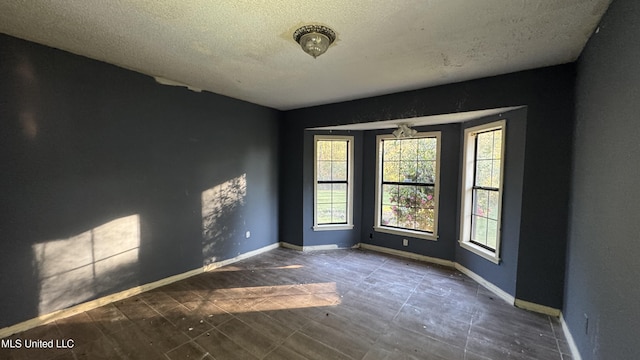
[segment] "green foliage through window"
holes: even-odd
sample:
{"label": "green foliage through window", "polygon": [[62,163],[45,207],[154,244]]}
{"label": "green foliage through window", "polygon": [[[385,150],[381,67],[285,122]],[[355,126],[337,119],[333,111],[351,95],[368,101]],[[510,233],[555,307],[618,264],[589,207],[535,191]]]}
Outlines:
{"label": "green foliage through window", "polygon": [[436,203],[435,192],[438,141],[436,137],[420,137],[405,139],[381,139],[380,149],[381,163],[382,168],[380,220],[380,225],[424,232],[433,233],[435,228],[435,211]]}
{"label": "green foliage through window", "polygon": [[320,139],[316,141],[316,168],[316,221],[318,225],[335,224],[347,224],[348,220],[348,203],[349,141],[342,139],[331,140],[327,139]]}
{"label": "green foliage through window", "polygon": [[476,134],[475,143],[474,182],[472,196],[471,241],[490,250],[495,250],[499,232],[499,199],[501,168],[502,144],[502,129],[496,129]]}

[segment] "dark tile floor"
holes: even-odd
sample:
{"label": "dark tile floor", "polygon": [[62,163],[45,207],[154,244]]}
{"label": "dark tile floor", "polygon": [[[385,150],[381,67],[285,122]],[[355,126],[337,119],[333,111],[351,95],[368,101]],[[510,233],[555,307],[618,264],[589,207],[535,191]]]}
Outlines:
{"label": "dark tile floor", "polygon": [[511,306],[457,271],[433,265],[361,250],[342,250],[306,253],[283,249],[277,249],[262,255],[68,318],[15,335],[8,339],[37,339],[74,340],[74,349],[0,349],[0,359],[266,359],[359,359],[465,359],[469,360],[506,359],[570,359],[568,347],[557,319],[525,311]]}

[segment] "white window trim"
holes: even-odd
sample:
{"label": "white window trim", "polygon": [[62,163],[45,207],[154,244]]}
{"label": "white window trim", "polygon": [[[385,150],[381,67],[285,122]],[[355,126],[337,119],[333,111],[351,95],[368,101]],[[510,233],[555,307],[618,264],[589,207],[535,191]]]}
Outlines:
{"label": "white window trim", "polygon": [[[314,135],[314,156],[313,160],[314,172],[314,202],[313,206],[314,220],[313,230],[316,231],[341,230],[350,230],[354,228],[353,221],[353,175],[354,169],[353,160],[354,136],[326,135]],[[347,190],[348,194],[347,199],[347,224],[318,224],[317,217],[317,167],[317,142],[321,140],[348,140],[347,179]]]}
{"label": "white window trim", "polygon": [[[461,209],[460,230],[460,238],[459,243],[461,247],[474,253],[496,264],[500,264],[501,233],[502,227],[501,217],[503,204],[502,203],[505,155],[506,124],[506,120],[501,120],[465,129],[464,134],[463,160],[462,167]],[[474,134],[480,132],[493,130],[502,129],[502,136],[500,176],[500,185],[498,199],[499,206],[498,213],[498,229],[495,252],[484,248],[475,244],[470,241],[471,231],[472,192],[474,177],[475,151]]]}
{"label": "white window trim", "polygon": [[438,224],[439,202],[440,163],[441,143],[441,131],[435,131],[433,132],[420,132],[413,136],[413,138],[428,137],[434,137],[437,139],[436,156],[436,178],[434,184],[435,209],[434,214],[434,229],[433,234],[414,230],[386,227],[380,224],[381,202],[381,193],[382,165],[380,155],[380,148],[381,140],[386,139],[397,139],[392,134],[377,135],[376,140],[376,182],[375,205],[375,214],[374,231],[391,234],[435,241],[438,239]]}

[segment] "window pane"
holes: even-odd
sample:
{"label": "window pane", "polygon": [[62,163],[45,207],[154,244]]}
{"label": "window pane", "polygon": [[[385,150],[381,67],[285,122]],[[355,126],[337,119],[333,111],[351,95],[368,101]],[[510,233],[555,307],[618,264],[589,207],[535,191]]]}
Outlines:
{"label": "window pane", "polygon": [[481,133],[477,135],[477,159],[492,159],[493,153],[493,143],[494,141],[493,136],[493,132],[484,132],[486,133]]}
{"label": "window pane", "polygon": [[414,161],[414,163],[417,158],[418,144],[418,139],[406,139],[401,141],[401,160],[410,161]]}
{"label": "window pane", "polygon": [[398,187],[398,205],[405,207],[415,207],[416,199],[416,187],[411,185],[402,185]]}
{"label": "window pane", "polygon": [[398,227],[410,229],[414,229],[415,219],[415,215],[413,209],[408,207],[400,206],[396,209],[396,216],[398,220]]}
{"label": "window pane", "polygon": [[332,190],[332,202],[334,203],[338,202],[342,203],[346,203],[347,197],[347,185],[345,184],[331,184]]}
{"label": "window pane", "polygon": [[383,157],[384,161],[391,161],[400,159],[400,140],[383,140],[382,144],[383,150]]}
{"label": "window pane", "polygon": [[419,188],[419,193],[421,198],[420,201],[419,207],[423,208],[424,209],[435,209],[435,190],[434,186],[424,186]]}
{"label": "window pane", "polygon": [[332,141],[328,141],[318,140],[317,143],[317,160],[331,160],[331,145]]}
{"label": "window pane", "polygon": [[418,163],[417,178],[417,182],[424,183],[435,183],[435,169],[436,161],[419,161]]}
{"label": "window pane", "polygon": [[318,203],[317,206],[317,220],[318,224],[327,224],[332,222],[332,211],[331,204],[329,203]]}
{"label": "window pane", "polygon": [[331,141],[332,145],[331,154],[331,159],[334,160],[346,160],[347,158],[347,147],[348,141],[344,140],[340,140],[342,141]]}
{"label": "window pane", "polygon": [[493,156],[492,154],[493,159],[501,159],[502,153],[502,130],[496,130],[492,133],[494,133],[493,144]]}
{"label": "window pane", "polygon": [[332,175],[331,180],[338,181],[346,181],[347,179],[347,162],[345,161],[333,161],[331,171]]}
{"label": "window pane", "polygon": [[416,225],[415,229],[421,231],[434,232],[434,220],[435,210],[427,208],[428,209],[422,209],[416,213]]}
{"label": "window pane", "polygon": [[417,177],[417,163],[414,159],[413,161],[401,161],[400,164],[401,167],[400,172],[400,177],[399,182],[415,182]]}
{"label": "window pane", "polygon": [[491,169],[492,167],[492,160],[476,160],[476,172],[475,185],[485,187],[491,187],[492,175]]}
{"label": "window pane", "polygon": [[331,184],[317,184],[317,203],[320,204],[330,204],[332,200],[332,197]]}
{"label": "window pane", "polygon": [[395,185],[383,185],[383,191],[382,204],[387,205],[396,205],[398,204],[399,194],[399,186]]}
{"label": "window pane", "polygon": [[317,175],[317,179],[320,181],[326,181],[331,180],[331,162],[329,161],[318,161]]}
{"label": "window pane", "polygon": [[493,160],[492,163],[492,174],[491,187],[497,188],[500,187],[500,174],[501,170],[500,166],[500,160]]}
{"label": "window pane", "polygon": [[399,161],[385,161],[383,165],[383,181],[388,182],[397,182],[399,181],[400,165]]}
{"label": "window pane", "polygon": [[491,219],[496,220],[498,219],[499,211],[499,205],[498,201],[499,199],[499,195],[498,191],[490,191],[489,193],[488,210],[488,217]]}
{"label": "window pane", "polygon": [[486,244],[487,232],[487,219],[483,217],[475,216],[475,214],[472,218],[472,229],[471,240],[475,241],[481,244]]}
{"label": "window pane", "polygon": [[394,209],[398,209],[396,205],[383,205],[382,208],[381,220],[380,221],[382,226],[397,226],[397,218],[396,218]]}
{"label": "window pane", "polygon": [[488,211],[489,194],[488,196],[489,191],[485,190],[473,189],[473,203],[474,205],[472,214],[483,217],[487,217],[489,210]]}
{"label": "window pane", "polygon": [[496,220],[489,220],[491,219],[487,220],[487,232],[486,243],[485,245],[495,250],[497,242],[498,226],[498,224]]}
{"label": "window pane", "polygon": [[437,139],[433,138],[422,138],[417,140],[419,141],[418,145],[418,160],[431,160],[436,161],[436,155]]}
{"label": "window pane", "polygon": [[346,223],[347,215],[347,204],[345,203],[333,203],[332,206],[332,223]]}

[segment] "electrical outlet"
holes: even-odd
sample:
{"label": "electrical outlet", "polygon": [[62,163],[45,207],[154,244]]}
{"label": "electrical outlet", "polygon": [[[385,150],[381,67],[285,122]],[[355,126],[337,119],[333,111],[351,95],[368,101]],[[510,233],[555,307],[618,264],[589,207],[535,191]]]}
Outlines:
{"label": "electrical outlet", "polygon": [[370,233],[369,235],[369,239],[372,239],[373,237],[373,233]]}
{"label": "electrical outlet", "polygon": [[251,234],[250,231],[246,231],[245,236],[247,239],[250,238]]}
{"label": "electrical outlet", "polygon": [[403,246],[408,246],[408,239],[403,239]]}

